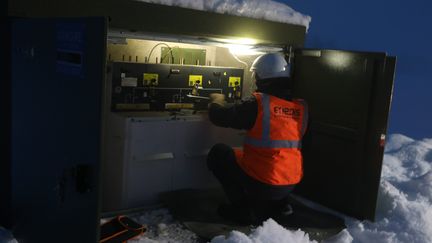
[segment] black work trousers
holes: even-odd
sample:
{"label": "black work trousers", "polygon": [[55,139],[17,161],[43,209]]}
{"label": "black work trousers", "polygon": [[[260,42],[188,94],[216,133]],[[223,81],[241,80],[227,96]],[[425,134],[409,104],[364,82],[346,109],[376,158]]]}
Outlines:
{"label": "black work trousers", "polygon": [[285,199],[293,189],[294,185],[282,186],[265,184],[247,175],[236,162],[235,154],[232,148],[224,144],[215,144],[209,152],[207,159],[208,168],[212,171],[221,184],[231,204],[238,206],[250,206],[263,204],[267,204],[270,202],[278,202]]}

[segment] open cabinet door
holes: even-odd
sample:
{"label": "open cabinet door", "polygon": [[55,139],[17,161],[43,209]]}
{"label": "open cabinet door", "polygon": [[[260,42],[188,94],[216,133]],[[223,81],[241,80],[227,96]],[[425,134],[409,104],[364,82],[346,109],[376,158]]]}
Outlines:
{"label": "open cabinet door", "polygon": [[309,127],[304,139],[302,151],[304,156],[304,179],[296,189],[296,193],[321,204],[356,218],[374,220],[378,192],[380,180],[385,138],[393,85],[395,65],[395,57],[389,57],[384,53],[370,53],[328,50],[303,50],[295,51],[294,66],[294,78],[295,82],[294,95],[305,99],[309,106]]}
{"label": "open cabinet door", "polygon": [[0,193],[1,197],[0,204],[0,225],[7,228],[11,227],[10,206],[11,181],[10,174],[10,117],[11,113],[10,106],[10,58],[11,48],[10,29],[10,25],[7,17],[8,1],[0,1],[0,33],[2,33],[2,38],[0,38],[0,62],[0,73],[2,73],[2,84],[0,90],[0,109],[2,113],[0,121],[0,144],[2,151],[0,154]]}
{"label": "open cabinet door", "polygon": [[12,40],[12,60],[11,64],[12,82],[12,164],[12,209],[14,221],[13,232],[19,242],[97,242],[99,221],[99,189],[102,95],[105,64],[106,42],[106,22],[104,18],[82,18],[78,19],[13,19],[11,24]]}

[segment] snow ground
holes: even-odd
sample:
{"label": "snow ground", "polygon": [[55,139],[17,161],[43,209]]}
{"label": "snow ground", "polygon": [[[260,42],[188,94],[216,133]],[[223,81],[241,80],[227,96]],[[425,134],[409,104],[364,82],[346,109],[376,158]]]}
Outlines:
{"label": "snow ground", "polygon": [[286,4],[277,2],[270,0],[139,0],[139,1],[186,8],[231,15],[247,17],[285,23],[300,25],[305,26],[307,30],[311,21],[311,17],[298,12],[293,9]]}
{"label": "snow ground", "polygon": [[[409,243],[432,243],[432,139],[414,140],[399,133],[389,136],[386,146],[382,172],[382,176],[378,198],[376,222],[360,221],[350,218],[345,219],[347,229],[323,243]],[[166,209],[159,209],[140,215],[131,215],[132,218],[141,223],[148,225],[148,231],[141,237],[129,242],[140,243],[192,243],[197,242],[197,237],[173,219]],[[223,236],[218,236],[212,239],[211,243],[306,243],[313,242],[305,232],[287,230],[271,219],[269,219],[249,235],[234,231],[227,237]],[[9,232],[0,227],[0,243],[16,243]]]}
{"label": "snow ground", "polygon": [[0,227],[0,243],[17,243],[17,242],[13,237],[13,236],[9,231],[2,227]]}

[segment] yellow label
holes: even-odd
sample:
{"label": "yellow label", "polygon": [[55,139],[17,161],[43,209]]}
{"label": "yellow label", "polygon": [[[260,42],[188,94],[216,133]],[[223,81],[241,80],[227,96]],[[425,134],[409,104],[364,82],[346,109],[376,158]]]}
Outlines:
{"label": "yellow label", "polygon": [[143,76],[143,85],[146,86],[157,86],[158,84],[158,74],[154,73],[144,73]]}
{"label": "yellow label", "polygon": [[192,103],[166,103],[165,105],[165,109],[192,109],[194,108],[194,104]]}
{"label": "yellow label", "polygon": [[116,109],[123,110],[149,110],[150,108],[150,104],[146,103],[141,103],[143,104],[116,104]]}
{"label": "yellow label", "polygon": [[202,87],[202,79],[203,79],[202,75],[189,75],[189,86],[195,86],[193,85],[198,84],[198,86]]}
{"label": "yellow label", "polygon": [[229,82],[228,86],[231,87],[233,87],[240,86],[241,82],[241,77],[229,77]]}

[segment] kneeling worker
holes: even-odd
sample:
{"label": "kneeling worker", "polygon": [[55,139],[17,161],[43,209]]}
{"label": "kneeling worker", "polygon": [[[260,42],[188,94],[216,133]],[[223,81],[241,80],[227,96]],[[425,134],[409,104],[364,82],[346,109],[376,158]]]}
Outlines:
{"label": "kneeling worker", "polygon": [[300,182],[303,176],[301,146],[301,141],[305,131],[307,122],[307,106],[303,100],[293,99],[291,95],[292,83],[290,76],[290,67],[281,53],[270,53],[258,57],[253,63],[251,69],[257,88],[253,95],[239,104],[229,106],[225,105],[224,96],[220,94],[210,94],[211,102],[209,106],[209,119],[214,125],[247,130],[247,134],[243,145],[243,150],[235,150],[224,144],[217,144],[213,146],[208,155],[207,162],[209,168],[220,182],[231,204],[219,206],[218,213],[224,218],[244,224],[256,224],[270,217],[277,217],[283,214],[290,214],[292,210],[285,200],[296,184]]}

